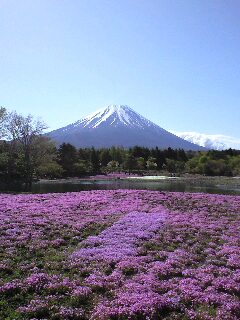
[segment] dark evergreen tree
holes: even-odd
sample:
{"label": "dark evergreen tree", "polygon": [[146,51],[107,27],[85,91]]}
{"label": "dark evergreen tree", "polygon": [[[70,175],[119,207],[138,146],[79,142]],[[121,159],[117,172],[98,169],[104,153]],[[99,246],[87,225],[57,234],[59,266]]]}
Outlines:
{"label": "dark evergreen tree", "polygon": [[156,159],[157,167],[158,170],[161,170],[164,163],[166,163],[165,157],[164,156],[164,152],[157,147],[155,149],[151,149],[151,156],[155,158]]}
{"label": "dark evergreen tree", "polygon": [[128,170],[129,174],[130,174],[131,171],[137,167],[137,163],[136,159],[131,153],[127,153],[126,156],[125,160],[123,165],[124,169]]}
{"label": "dark evergreen tree", "polygon": [[92,167],[93,173],[98,173],[100,171],[100,167],[99,152],[93,147],[92,146],[90,153],[90,160]]}
{"label": "dark evergreen tree", "polygon": [[185,149],[178,149],[177,152],[177,160],[180,161],[186,162],[188,159],[186,154],[184,150]]}
{"label": "dark evergreen tree", "polygon": [[64,171],[64,176],[74,176],[75,174],[74,165],[77,161],[77,149],[72,145],[68,143],[64,143],[59,147],[58,152],[58,162],[62,167]]}
{"label": "dark evergreen tree", "polygon": [[99,154],[99,158],[101,166],[102,167],[106,167],[108,163],[112,160],[112,157],[111,157],[109,149],[101,149]]}

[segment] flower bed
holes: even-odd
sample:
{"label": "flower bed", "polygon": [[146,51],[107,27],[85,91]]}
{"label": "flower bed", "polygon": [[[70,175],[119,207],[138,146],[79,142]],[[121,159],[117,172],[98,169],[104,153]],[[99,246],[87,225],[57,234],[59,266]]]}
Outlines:
{"label": "flower bed", "polygon": [[232,196],[126,190],[111,190],[58,194],[32,195],[0,195],[0,319],[110,319],[114,320],[131,319],[217,319],[236,320],[240,318],[240,197]]}

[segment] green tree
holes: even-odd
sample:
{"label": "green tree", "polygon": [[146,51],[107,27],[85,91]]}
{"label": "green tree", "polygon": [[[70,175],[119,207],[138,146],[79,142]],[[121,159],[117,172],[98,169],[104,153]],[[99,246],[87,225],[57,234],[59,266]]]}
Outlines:
{"label": "green tree", "polygon": [[118,170],[119,170],[119,162],[114,160],[110,161],[107,165],[107,168],[112,172],[114,172]]}
{"label": "green tree", "polygon": [[136,158],[136,168],[139,170],[144,170],[145,168],[146,163],[144,157],[140,157]]}
{"label": "green tree", "polygon": [[224,159],[215,160],[209,159],[208,161],[204,163],[203,172],[205,174],[211,176],[231,176],[232,174],[230,167],[227,164],[224,160]]}
{"label": "green tree", "polygon": [[196,156],[192,158],[187,161],[185,165],[186,172],[195,174],[197,173],[201,174],[205,173],[203,171],[203,164],[199,162],[199,157]]}
{"label": "green tree", "polygon": [[43,163],[39,165],[36,169],[36,173],[37,177],[42,178],[52,179],[57,178],[61,178],[63,174],[63,169],[58,163],[54,161],[50,161],[50,162]]}
{"label": "green tree", "polygon": [[77,176],[82,176],[88,174],[93,171],[92,168],[91,162],[88,160],[79,159],[74,165],[74,171]]}
{"label": "green tree", "polygon": [[157,167],[160,171],[162,169],[163,165],[166,161],[164,155],[164,151],[160,150],[159,149],[157,146],[156,148],[151,150],[151,156],[155,158],[156,158]]}
{"label": "green tree", "polygon": [[185,149],[178,149],[177,152],[177,160],[180,161],[186,162],[188,159],[185,151],[183,150]]}
{"label": "green tree", "polygon": [[78,157],[77,156],[77,149],[72,145],[68,143],[64,143],[59,147],[58,152],[58,162],[62,167],[64,171],[64,175],[67,176],[74,176],[75,174],[74,165],[77,161]]}
{"label": "green tree", "polygon": [[94,150],[96,149],[92,147],[90,153],[90,160],[92,168],[93,173],[98,173],[100,170],[100,162],[98,154],[98,151]]}
{"label": "green tree", "polygon": [[[21,165],[18,164],[18,166],[22,166],[23,179],[25,186],[26,191],[32,190],[31,189],[36,162],[40,160],[39,159],[40,154],[39,147],[40,137],[44,129],[46,129],[46,125],[42,121],[34,119],[32,115],[25,117],[15,112],[9,113],[4,125],[7,137],[11,146],[10,151],[11,154],[17,153],[19,155],[18,159],[20,160]],[[48,142],[47,138],[46,140],[41,140],[41,152],[44,151],[44,147],[48,148]]]}
{"label": "green tree", "polygon": [[229,158],[228,162],[234,176],[239,176],[240,174],[240,155],[236,155],[238,156],[233,156]]}
{"label": "green tree", "polygon": [[111,147],[109,152],[111,157],[111,160],[118,161],[120,163],[122,163],[123,159],[124,148],[114,147],[115,146]]}
{"label": "green tree", "polygon": [[152,157],[149,157],[146,163],[146,166],[148,170],[156,170],[157,168],[156,158]]}
{"label": "green tree", "polygon": [[124,169],[128,170],[129,171],[129,175],[131,171],[135,168],[136,168],[136,160],[134,156],[130,153],[128,153],[127,152],[126,157],[123,164]]}
{"label": "green tree", "polygon": [[108,166],[107,165],[112,159],[112,157],[111,157],[109,149],[102,149],[101,151],[100,149],[99,159],[102,167]]}

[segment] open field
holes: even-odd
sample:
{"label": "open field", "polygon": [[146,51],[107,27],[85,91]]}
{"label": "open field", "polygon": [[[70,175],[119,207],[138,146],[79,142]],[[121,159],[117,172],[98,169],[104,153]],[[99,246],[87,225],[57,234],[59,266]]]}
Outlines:
{"label": "open field", "polygon": [[0,195],[0,319],[16,320],[23,319],[73,319],[119,320],[130,319],[141,320],[174,319],[237,320],[240,316],[240,196],[234,196],[130,190],[110,190],[73,193],[30,195]]}

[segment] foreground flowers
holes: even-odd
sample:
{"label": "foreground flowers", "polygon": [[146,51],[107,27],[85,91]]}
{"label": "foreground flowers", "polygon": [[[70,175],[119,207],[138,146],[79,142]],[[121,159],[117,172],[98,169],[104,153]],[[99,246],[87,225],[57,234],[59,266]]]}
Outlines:
{"label": "foreground flowers", "polygon": [[0,319],[141,319],[240,319],[240,196],[231,196],[125,190],[112,190],[62,194],[30,195],[0,195],[0,252],[1,256],[0,269]]}

